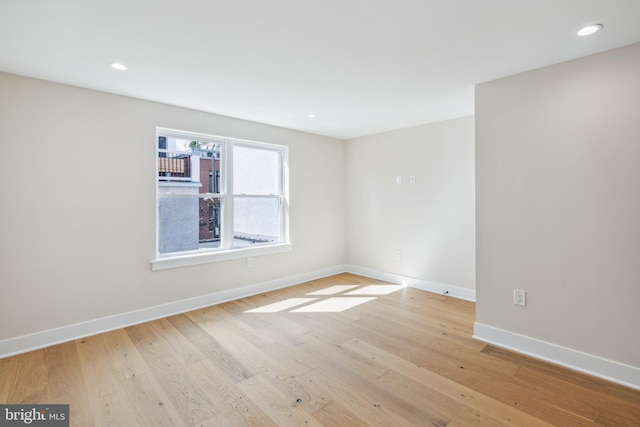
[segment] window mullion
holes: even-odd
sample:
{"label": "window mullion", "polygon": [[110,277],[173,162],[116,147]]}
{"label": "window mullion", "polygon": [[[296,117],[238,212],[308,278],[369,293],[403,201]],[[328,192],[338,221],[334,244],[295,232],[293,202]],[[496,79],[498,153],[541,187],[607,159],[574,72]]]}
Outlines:
{"label": "window mullion", "polygon": [[227,140],[223,153],[225,158],[224,167],[222,174],[222,184],[225,196],[223,205],[222,232],[222,248],[226,249],[230,249],[233,247],[234,239],[234,208],[233,185],[233,142]]}
{"label": "window mullion", "polygon": [[279,166],[280,188],[280,215],[281,237],[282,240],[288,242],[289,240],[289,216],[288,195],[289,191],[288,184],[288,153],[284,150],[280,150],[280,154],[279,158],[280,162]]}

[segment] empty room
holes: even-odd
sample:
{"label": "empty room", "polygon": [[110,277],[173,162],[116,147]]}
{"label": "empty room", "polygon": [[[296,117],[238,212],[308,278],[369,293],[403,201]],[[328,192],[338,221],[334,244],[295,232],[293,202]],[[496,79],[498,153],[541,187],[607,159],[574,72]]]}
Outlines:
{"label": "empty room", "polygon": [[0,173],[0,426],[534,426],[640,426],[640,66],[640,3],[636,0],[356,0],[330,1],[186,0],[84,1],[4,0],[0,2]]}

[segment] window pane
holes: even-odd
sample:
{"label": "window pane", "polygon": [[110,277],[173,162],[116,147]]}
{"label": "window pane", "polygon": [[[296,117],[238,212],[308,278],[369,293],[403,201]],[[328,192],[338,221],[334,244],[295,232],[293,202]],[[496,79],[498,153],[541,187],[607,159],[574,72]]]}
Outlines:
{"label": "window pane", "polygon": [[208,197],[159,195],[159,252],[164,253],[190,251],[206,248],[220,248],[220,239],[221,199]]}
{"label": "window pane", "polygon": [[269,197],[234,197],[234,246],[244,246],[257,243],[276,242],[280,241],[280,202],[279,198]]}
{"label": "window pane", "polygon": [[235,145],[233,153],[233,182],[234,194],[273,195],[280,194],[279,152],[278,151]]}
{"label": "window pane", "polygon": [[220,193],[220,159],[221,145],[218,143],[161,136],[158,139],[158,179],[165,187],[173,182],[200,184],[200,193]]}

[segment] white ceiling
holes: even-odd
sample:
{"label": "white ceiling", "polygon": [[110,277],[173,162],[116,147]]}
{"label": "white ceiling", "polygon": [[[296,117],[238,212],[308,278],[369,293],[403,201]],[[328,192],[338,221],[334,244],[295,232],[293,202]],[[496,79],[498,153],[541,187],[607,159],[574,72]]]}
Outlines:
{"label": "white ceiling", "polygon": [[[475,84],[640,41],[640,0],[221,0],[0,0],[0,70],[8,72],[84,87],[345,139],[474,114],[473,88]],[[582,25],[602,22],[604,30],[582,39],[575,34]],[[109,67],[110,61],[124,62],[130,69],[122,73]],[[312,112],[318,115],[314,120],[306,116]]]}

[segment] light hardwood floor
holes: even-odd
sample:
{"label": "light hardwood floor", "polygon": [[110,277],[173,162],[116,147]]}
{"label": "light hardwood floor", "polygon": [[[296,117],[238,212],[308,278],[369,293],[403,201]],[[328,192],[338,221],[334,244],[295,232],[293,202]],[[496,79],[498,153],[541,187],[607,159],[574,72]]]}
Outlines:
{"label": "light hardwood floor", "polygon": [[[410,288],[399,289],[379,281],[348,274],[344,274],[106,333],[0,360],[0,403],[69,403],[72,426],[321,426],[640,426],[640,392],[493,347],[471,338],[475,304]],[[299,304],[270,312],[249,312],[282,301]],[[337,285],[353,287],[333,295],[308,295]],[[337,312],[336,303],[345,302],[362,304]],[[292,298],[317,298],[311,302]],[[389,290],[393,293],[374,295]]]}

